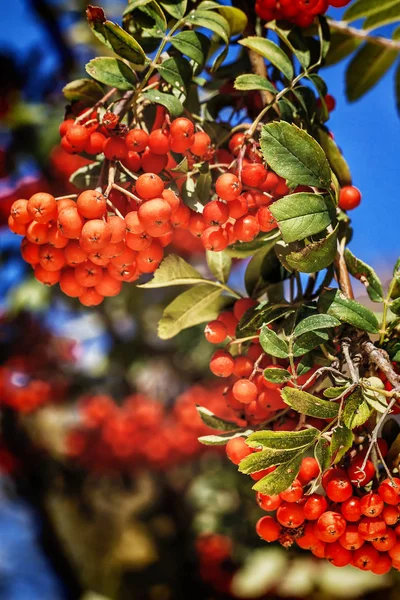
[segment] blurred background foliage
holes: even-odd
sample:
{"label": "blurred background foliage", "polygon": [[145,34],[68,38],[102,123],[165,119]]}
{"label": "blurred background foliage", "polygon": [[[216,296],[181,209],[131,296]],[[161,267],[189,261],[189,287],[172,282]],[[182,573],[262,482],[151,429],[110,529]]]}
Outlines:
{"label": "blurred background foliage", "polygon": [[[182,333],[172,341],[159,341],[155,325],[172,291],[143,291],[133,286],[124,286],[123,293],[90,312],[35,281],[19,256],[19,238],[8,232],[4,224],[12,201],[46,189],[58,196],[73,191],[68,178],[86,159],[65,154],[59,146],[58,126],[66,106],[61,91],[67,81],[82,76],[84,64],[98,52],[97,44],[83,18],[86,1],[30,0],[17,3],[23,14],[13,35],[34,40],[16,52],[3,44],[0,50],[0,221],[1,260],[0,297],[1,308],[0,353],[0,600],[108,600],[193,600],[233,598],[398,598],[394,576],[379,577],[347,568],[340,570],[302,554],[297,548],[287,551],[266,545],[255,538],[254,525],[260,515],[248,483],[219,451],[201,449],[196,440],[203,429],[194,409],[195,402],[216,407],[221,400],[220,391],[209,386],[207,365],[211,350],[200,327]],[[111,419],[114,427],[97,438],[92,432],[90,419],[97,418],[101,401],[89,403],[91,398],[114,398],[116,408]],[[192,238],[175,239],[175,244],[200,271],[206,269],[203,254]],[[101,0],[109,18],[117,20],[126,2]],[[233,276],[241,281],[241,268],[238,264]]]}

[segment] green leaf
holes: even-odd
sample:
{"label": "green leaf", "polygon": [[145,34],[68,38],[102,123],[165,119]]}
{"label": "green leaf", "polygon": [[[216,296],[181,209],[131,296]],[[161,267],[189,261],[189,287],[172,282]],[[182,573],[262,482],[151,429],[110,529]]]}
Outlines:
{"label": "green leaf", "polygon": [[309,332],[315,332],[316,330],[329,328],[336,327],[340,325],[340,321],[334,317],[329,315],[321,314],[317,314],[306,318],[301,321],[296,327],[293,333],[293,337],[297,337]]}
{"label": "green leaf", "polygon": [[143,38],[154,37],[159,38],[163,36],[167,28],[167,22],[165,16],[158,3],[154,0],[131,0],[123,13],[124,22],[129,19],[134,23],[135,29],[143,32]]}
{"label": "green leaf", "polygon": [[386,396],[374,390],[368,389],[370,385],[371,386],[380,389],[384,390],[385,388],[384,384],[380,378],[376,377],[370,377],[366,378],[362,378],[361,381],[363,398],[368,404],[372,408],[376,410],[381,413],[384,413],[386,410],[388,405]]}
{"label": "green leaf", "polygon": [[271,252],[275,244],[275,240],[266,242],[264,246],[257,250],[247,266],[244,277],[246,290],[249,296],[256,296],[265,287],[267,283],[263,275],[263,264],[267,255]]}
{"label": "green leaf", "polygon": [[164,8],[165,11],[173,17],[178,20],[182,18],[185,14],[187,9],[187,0],[159,0],[160,5]]}
{"label": "green leaf", "polygon": [[198,32],[192,31],[183,31],[170,38],[170,43],[183,54],[187,56],[198,64],[203,65],[207,57],[210,45],[209,39],[204,35]]}
{"label": "green leaf", "polygon": [[398,1],[385,9],[382,5],[381,7],[383,10],[370,15],[366,20],[363,25],[363,29],[370,30],[380,27],[384,25],[400,21],[400,3]]}
{"label": "green leaf", "polygon": [[341,152],[333,139],[322,129],[317,129],[317,138],[327,157],[332,169],[342,186],[351,185],[352,179],[349,167]]}
{"label": "green leaf", "polygon": [[320,438],[315,445],[314,450],[314,456],[318,463],[321,474],[330,466],[331,460],[331,447],[329,441],[325,438]]}
{"label": "green leaf", "polygon": [[247,311],[240,321],[237,330],[237,337],[244,337],[255,334],[260,329],[263,324],[267,325],[289,314],[294,312],[295,309],[290,307],[290,305],[284,306],[267,305],[265,302],[264,305],[259,305]]}
{"label": "green leaf", "polygon": [[365,285],[368,295],[373,302],[383,302],[384,296],[381,282],[373,268],[354,256],[350,250],[346,247],[344,254],[345,262],[350,274]]}
{"label": "green leaf", "polygon": [[281,392],[283,400],[296,411],[311,417],[326,419],[336,417],[339,410],[338,404],[326,401],[306,392],[290,387],[285,387]]}
{"label": "green leaf", "polygon": [[289,350],[287,342],[283,339],[278,336],[273,330],[269,329],[267,325],[264,325],[261,329],[259,341],[264,351],[268,354],[275,357],[280,358],[287,358]]}
{"label": "green leaf", "polygon": [[303,239],[319,233],[328,227],[332,220],[332,211],[326,199],[320,195],[306,192],[300,192],[283,197],[276,201],[269,207],[271,212],[276,219],[279,227],[281,231],[283,240],[288,243]]}
{"label": "green leaf", "polygon": [[337,238],[338,226],[328,236],[318,241],[310,243],[300,250],[290,251],[290,246],[284,248],[280,243],[275,246],[278,257],[284,265],[287,264],[289,269],[305,273],[311,273],[319,271],[328,267],[333,261],[335,257],[337,248]]}
{"label": "green leaf", "polygon": [[167,287],[177,285],[190,285],[200,283],[204,283],[205,281],[201,274],[182,258],[177,255],[171,254],[166,257],[155,272],[153,278],[146,283],[137,286],[143,288],[156,288]]}
{"label": "green leaf", "polygon": [[324,66],[331,66],[338,63],[348,56],[361,45],[362,41],[352,36],[342,32],[336,31],[332,31],[329,51],[325,59]]}
{"label": "green leaf", "polygon": [[353,443],[353,432],[344,425],[339,423],[333,430],[332,434],[331,445],[331,452],[333,460],[333,464],[337,463],[343,458],[346,453],[351,447]]}
{"label": "green leaf", "polygon": [[292,379],[292,375],[287,369],[279,368],[268,368],[263,371],[263,375],[266,380],[273,383],[284,383]]}
{"label": "green leaf", "polygon": [[218,281],[222,283],[226,283],[229,277],[232,265],[232,259],[225,251],[215,252],[207,250],[206,255],[207,263],[211,272]]}
{"label": "green leaf", "polygon": [[192,69],[190,64],[186,59],[181,56],[176,56],[167,59],[157,66],[157,69],[163,79],[181,92],[185,94],[192,78]]}
{"label": "green leaf", "polygon": [[80,168],[73,173],[69,178],[69,182],[79,189],[93,189],[96,187],[101,171],[102,163],[98,162],[94,162]]}
{"label": "green leaf", "polygon": [[229,440],[240,437],[245,437],[251,433],[252,433],[252,430],[248,430],[246,431],[241,431],[234,433],[228,433],[217,435],[218,434],[213,434],[199,437],[198,440],[201,444],[212,446],[219,446],[226,445]]}
{"label": "green leaf", "polygon": [[136,78],[132,70],[125,63],[118,59],[107,57],[98,57],[91,60],[85,67],[86,71],[96,80],[110,87],[115,87],[121,90],[130,90],[134,88],[136,83]]}
{"label": "green leaf", "polygon": [[351,430],[365,423],[370,417],[372,410],[364,398],[361,389],[358,389],[350,395],[346,402],[343,413],[343,423]]}
{"label": "green leaf", "polygon": [[228,45],[230,36],[230,27],[228,21],[221,15],[212,11],[202,10],[195,10],[190,13],[187,18],[186,23],[193,26],[203,27],[212,31],[215,33]]}
{"label": "green leaf", "polygon": [[196,409],[202,421],[209,427],[214,430],[229,432],[236,431],[240,428],[237,423],[225,420],[217,416],[208,409],[204,407],[196,405]]}
{"label": "green leaf", "polygon": [[357,100],[375,86],[395,61],[398,55],[397,51],[373,44],[365,43],[353,58],[348,66],[346,74],[346,94],[349,101],[352,102]]}
{"label": "green leaf", "polygon": [[263,447],[264,448],[287,449],[295,448],[300,449],[311,444],[318,434],[318,430],[314,428],[310,428],[299,431],[272,431],[268,430],[255,432],[248,436],[246,440],[247,445],[253,448]]}
{"label": "green leaf", "polygon": [[325,17],[321,15],[317,17],[319,44],[320,42],[320,57],[321,63],[328,53],[330,46],[330,28]]}
{"label": "green leaf", "polygon": [[289,186],[303,185],[325,189],[329,189],[331,181],[331,169],[321,146],[307,132],[285,122],[273,122],[264,126],[261,135],[261,148],[265,161],[276,173],[287,180]]}
{"label": "green leaf", "polygon": [[229,25],[230,29],[230,35],[233,36],[237,35],[243,32],[247,25],[248,20],[246,15],[243,11],[238,8],[231,6],[224,6],[218,5],[218,12],[225,18]]}
{"label": "green leaf", "polygon": [[99,100],[104,94],[103,90],[99,84],[91,79],[82,78],[77,80],[72,81],[65,86],[62,91],[66,99],[70,101],[80,101],[86,104],[93,104]]}
{"label": "green leaf", "polygon": [[265,90],[275,95],[277,92],[276,88],[265,78],[258,75],[248,74],[244,74],[239,76],[235,79],[234,84],[235,89],[242,91],[259,90]]}
{"label": "green leaf", "polygon": [[160,92],[154,88],[143,93],[142,96],[155,103],[163,106],[167,109],[170,114],[172,118],[176,118],[182,114],[184,109],[182,103],[174,96],[170,94]]}
{"label": "green leaf", "polygon": [[158,334],[161,339],[170,339],[184,329],[191,327],[198,324],[216,319],[220,313],[232,300],[226,297],[221,297],[221,289],[209,284],[199,284],[181,294],[170,303],[165,309],[158,327]]}
{"label": "green leaf", "polygon": [[199,175],[196,180],[188,175],[181,189],[182,198],[185,204],[193,210],[197,212],[202,212],[205,204],[209,201],[212,181],[211,173],[208,171]]}
{"label": "green leaf", "polygon": [[266,242],[270,243],[273,239],[274,242],[280,238],[280,233],[277,228],[273,231],[268,233],[262,234],[250,242],[239,242],[229,247],[228,250],[232,257],[237,258],[245,258],[251,256],[258,250],[264,246]]}
{"label": "green leaf", "polygon": [[292,80],[294,76],[294,73],[292,64],[286,53],[275,43],[265,38],[254,36],[250,36],[238,41],[240,44],[262,56],[282,72],[287,79]]}
{"label": "green leaf", "polygon": [[311,331],[302,335],[297,338],[293,345],[293,356],[298,357],[303,355],[309,352],[315,348],[325,343],[329,340],[329,335],[325,332],[321,331],[317,331],[313,332]]}
{"label": "green leaf", "polygon": [[268,468],[274,466],[287,462],[293,458],[294,456],[298,454],[298,449],[273,449],[269,448],[260,452],[256,452],[245,457],[239,464],[239,472],[246,474],[250,474],[258,472]]}
{"label": "green leaf", "polygon": [[297,365],[297,376],[299,377],[309,372],[310,371],[314,364],[314,358],[312,354],[308,353],[302,357]]}
{"label": "green leaf", "polygon": [[374,313],[354,300],[348,298],[339,290],[332,289],[325,292],[321,295],[318,304],[320,312],[330,315],[361,330],[374,334],[379,333],[379,324]]}
{"label": "green leaf", "polygon": [[398,4],[398,0],[379,0],[379,3],[375,0],[357,0],[349,6],[342,17],[344,21],[350,22],[358,19],[362,17],[367,17],[376,13],[378,13],[387,8],[393,5]]}
{"label": "green leaf", "polygon": [[310,65],[311,57],[310,49],[306,39],[302,34],[297,27],[288,22],[279,21],[279,28],[276,21],[272,21],[267,24],[268,28],[274,31],[278,36],[289,48],[297,58],[302,66],[306,69]]}
{"label": "green leaf", "polygon": [[349,388],[349,384],[346,384],[342,386],[333,387],[329,387],[323,390],[323,395],[328,398],[333,399],[337,398],[342,394]]}
{"label": "green leaf", "polygon": [[116,24],[106,19],[104,12],[100,7],[89,6],[87,9],[87,16],[89,25],[92,31],[97,38],[110,49],[114,51],[119,56],[138,66],[143,65],[147,62],[147,57],[140,45],[129,33]]}
{"label": "green leaf", "polygon": [[291,460],[279,466],[272,472],[256,483],[253,487],[253,489],[263,494],[274,495],[279,493],[287,489],[295,479],[300,469],[301,463],[303,456],[301,452]]}
{"label": "green leaf", "polygon": [[390,305],[390,310],[395,314],[399,316],[400,316],[400,298],[396,298],[398,299],[393,300]]}

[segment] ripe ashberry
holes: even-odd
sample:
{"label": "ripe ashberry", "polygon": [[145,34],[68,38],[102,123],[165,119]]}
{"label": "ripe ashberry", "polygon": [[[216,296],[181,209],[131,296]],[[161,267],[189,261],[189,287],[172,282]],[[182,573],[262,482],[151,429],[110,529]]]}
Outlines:
{"label": "ripe ashberry", "polygon": [[86,252],[91,253],[103,248],[110,242],[112,234],[110,226],[104,221],[100,219],[93,219],[86,222],[82,229],[80,237],[80,245]]}
{"label": "ripe ashberry", "polygon": [[106,199],[101,193],[95,190],[86,190],[79,195],[77,201],[76,206],[79,212],[84,218],[89,219],[97,219],[102,217],[105,213],[107,208]]}
{"label": "ripe ashberry", "polygon": [[230,353],[223,350],[217,350],[213,355],[210,361],[210,369],[213,374],[219,377],[228,377],[233,374],[234,364],[234,360]]}
{"label": "ripe ashberry", "polygon": [[301,483],[297,478],[292,483],[289,488],[284,491],[280,493],[280,497],[286,502],[296,502],[302,498],[303,494],[303,487]]}
{"label": "ripe ashberry", "polygon": [[159,154],[162,155],[167,154],[170,148],[169,141],[169,135],[162,129],[155,129],[150,133],[148,141],[148,146],[151,152],[155,154]]}
{"label": "ripe ashberry", "polygon": [[133,129],[128,132],[125,139],[125,143],[128,149],[137,152],[142,152],[147,147],[149,136],[147,132],[142,129],[136,128],[138,129]]}
{"label": "ripe ashberry", "polygon": [[251,381],[247,379],[239,379],[233,386],[232,391],[235,399],[244,404],[248,404],[256,399],[258,395],[258,390],[256,385]]}
{"label": "ripe ashberry", "polygon": [[74,270],[73,268],[69,268],[62,271],[59,282],[61,291],[68,296],[76,298],[80,296],[84,293],[85,289],[80,283],[76,280]]}
{"label": "ripe ashberry", "polygon": [[208,341],[213,344],[218,344],[223,342],[227,336],[227,328],[221,321],[215,320],[208,323],[205,328],[205,336]]}
{"label": "ripe ashberry", "polygon": [[362,514],[361,507],[361,503],[359,498],[352,496],[347,500],[342,503],[341,508],[341,512],[345,519],[350,522],[356,522],[360,519]]}
{"label": "ripe ashberry", "polygon": [[78,283],[84,287],[92,287],[98,284],[102,279],[103,275],[103,271],[101,267],[93,263],[89,260],[76,266],[75,271],[75,277]]}
{"label": "ripe ashberry", "polygon": [[316,520],[327,510],[328,504],[326,498],[319,494],[315,493],[307,497],[306,501],[303,507],[304,513],[306,519],[311,521]]}
{"label": "ripe ashberry", "polygon": [[84,220],[75,207],[71,207],[69,208],[65,208],[59,212],[57,221],[58,227],[64,236],[70,239],[77,239],[79,238],[84,224]]}
{"label": "ripe ashberry", "polygon": [[226,222],[229,217],[229,212],[228,207],[225,203],[215,200],[208,203],[204,208],[203,213],[203,217],[207,225],[212,226],[222,225]]}
{"label": "ripe ashberry", "polygon": [[349,499],[352,495],[353,489],[352,485],[347,477],[337,477],[333,479],[327,484],[326,491],[328,498],[334,502],[343,502]]}
{"label": "ripe ashberry", "polygon": [[234,464],[238,465],[245,457],[249,455],[253,452],[251,448],[247,445],[243,437],[237,437],[228,441],[225,448],[228,459]]}
{"label": "ripe ashberry", "polygon": [[388,478],[381,482],[378,488],[378,493],[382,499],[385,503],[391,505],[395,505],[399,504],[400,500],[400,479],[395,477],[391,480]]}
{"label": "ripe ashberry", "polygon": [[[314,457],[304,457],[301,463],[300,470],[297,477],[303,485],[305,485],[318,476],[320,472],[320,469],[318,463]],[[268,368],[272,368],[270,364]]]}
{"label": "ripe ashberry", "polygon": [[260,518],[256,525],[256,530],[258,535],[264,540],[268,542],[273,542],[278,539],[280,534],[281,528],[275,519],[269,516]]}
{"label": "ripe ashberry", "polygon": [[228,237],[226,231],[220,227],[216,226],[212,226],[206,228],[201,236],[201,239],[205,249],[213,251],[221,251],[225,249],[228,245]]}
{"label": "ripe ashberry", "polygon": [[79,298],[80,302],[84,305],[89,307],[90,306],[96,306],[100,304],[104,299],[104,297],[97,292],[95,288],[87,288]]}
{"label": "ripe ashberry", "polygon": [[352,186],[345,186],[340,190],[339,201],[339,207],[344,210],[351,210],[355,208],[360,204],[361,200],[361,193],[356,187]]}
{"label": "ripe ashberry", "polygon": [[65,257],[63,251],[60,249],[55,248],[49,244],[46,244],[41,246],[39,254],[39,261],[41,266],[48,271],[58,271],[64,267],[65,263]]}
{"label": "ripe ashberry", "polygon": [[27,209],[28,201],[24,199],[19,199],[14,202],[11,206],[10,213],[16,223],[24,225],[30,222],[34,218],[29,213]]}
{"label": "ripe ashberry", "polygon": [[346,526],[346,522],[342,515],[336,512],[332,511],[325,511],[319,518],[316,524],[316,534],[322,541],[327,542],[332,542],[338,540],[345,530]]}
{"label": "ripe ashberry", "polygon": [[193,135],[192,141],[193,140],[189,150],[196,156],[202,157],[209,152],[211,145],[211,137],[206,133],[201,131],[197,132]]}
{"label": "ripe ashberry", "polygon": [[347,565],[351,562],[352,558],[352,552],[343,547],[338,541],[332,543],[327,545],[325,553],[325,558],[332,564],[337,567],[343,567]]}
{"label": "ripe ashberry", "polygon": [[283,502],[278,508],[276,513],[276,517],[279,523],[284,527],[291,528],[295,528],[300,527],[303,523],[305,519],[303,508],[298,504],[290,502]]}
{"label": "ripe ashberry", "polygon": [[47,223],[53,219],[55,219],[57,215],[57,203],[54,197],[50,194],[39,192],[30,197],[27,204],[27,211],[33,220],[37,221],[39,223]]}
{"label": "ripe ashberry", "polygon": [[219,176],[216,183],[215,187],[217,195],[222,199],[226,201],[232,201],[239,197],[241,193],[242,189],[242,185],[237,176],[231,173],[226,173]]}
{"label": "ripe ashberry", "polygon": [[379,495],[371,492],[361,498],[360,504],[363,515],[370,517],[379,516],[382,512],[384,507],[384,503]]}
{"label": "ripe ashberry", "polygon": [[148,200],[155,198],[160,197],[164,189],[164,184],[161,178],[157,174],[151,173],[145,173],[138,178],[136,182],[135,189],[136,193],[143,199]]}
{"label": "ripe ashberry", "polygon": [[374,547],[369,544],[364,544],[362,547],[354,551],[352,564],[356,567],[362,570],[373,570],[377,564],[379,560],[379,553]]}
{"label": "ripe ashberry", "polygon": [[60,280],[61,271],[49,271],[45,269],[39,264],[37,264],[34,269],[34,275],[36,279],[40,282],[45,285],[51,286],[56,284]]}
{"label": "ripe ashberry", "polygon": [[257,492],[256,499],[258,504],[263,510],[268,511],[274,511],[281,505],[282,501],[280,495],[267,495]]}
{"label": "ripe ashberry", "polygon": [[241,217],[235,222],[233,232],[234,230],[234,234],[239,241],[246,242],[250,242],[259,234],[260,228],[258,221],[254,216],[250,215],[246,215]]}
{"label": "ripe ashberry", "polygon": [[362,538],[368,541],[372,541],[379,538],[386,532],[387,528],[385,521],[380,517],[366,517],[362,518],[358,525],[358,532]]}
{"label": "ripe ashberry", "polygon": [[339,543],[348,550],[355,550],[361,547],[365,542],[364,538],[360,536],[357,525],[347,525],[345,531],[339,539]]}

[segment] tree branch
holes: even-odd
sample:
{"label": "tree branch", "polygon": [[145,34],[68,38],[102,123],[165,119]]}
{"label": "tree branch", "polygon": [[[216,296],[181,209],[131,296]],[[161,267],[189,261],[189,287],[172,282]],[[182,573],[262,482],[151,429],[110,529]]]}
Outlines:
{"label": "tree branch", "polygon": [[354,294],[351,282],[350,277],[344,257],[341,249],[338,249],[334,262],[335,270],[339,286],[342,292],[350,299],[354,299]]}
{"label": "tree branch", "polygon": [[367,31],[358,29],[350,26],[344,21],[339,21],[329,20],[329,25],[332,31],[336,31],[363,41],[389,49],[394,50],[400,52],[400,41],[393,40],[379,36],[373,36],[369,35]]}
{"label": "tree branch", "polygon": [[400,375],[396,373],[389,359],[386,354],[382,349],[378,349],[371,341],[367,340],[361,343],[361,348],[362,352],[368,356],[371,362],[373,362],[386,376],[389,382],[392,384],[393,388],[399,390],[400,394]]}

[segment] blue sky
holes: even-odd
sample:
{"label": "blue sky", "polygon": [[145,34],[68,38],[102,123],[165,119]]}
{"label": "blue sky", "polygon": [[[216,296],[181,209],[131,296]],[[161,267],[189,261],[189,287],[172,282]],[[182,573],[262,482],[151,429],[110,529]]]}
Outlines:
{"label": "blue sky", "polygon": [[[400,254],[400,195],[398,191],[398,185],[400,173],[400,153],[399,118],[396,112],[394,96],[394,67],[389,71],[377,87],[356,103],[350,104],[345,100],[344,89],[345,63],[324,70],[322,74],[326,78],[330,92],[337,98],[337,108],[332,114],[330,125],[338,144],[342,149],[351,169],[354,183],[364,193],[361,207],[351,213],[355,233],[351,246],[353,252],[382,272],[387,273],[394,261]],[[42,47],[46,44],[49,51],[48,64],[50,68],[54,60],[46,34],[40,23],[31,14],[27,0],[12,0],[2,15],[2,27],[0,33],[0,48],[5,48],[25,54],[29,53],[33,47]]]}

